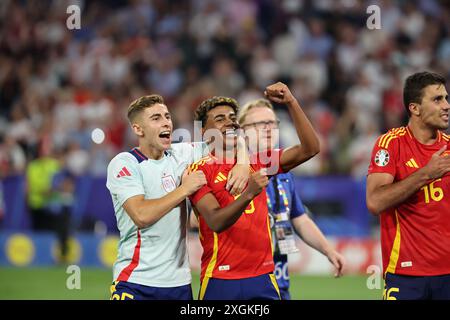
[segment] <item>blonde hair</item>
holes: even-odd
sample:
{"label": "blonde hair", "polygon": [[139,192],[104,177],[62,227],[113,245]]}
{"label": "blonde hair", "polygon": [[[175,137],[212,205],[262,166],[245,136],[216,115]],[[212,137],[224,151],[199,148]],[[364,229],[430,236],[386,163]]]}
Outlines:
{"label": "blonde hair", "polygon": [[246,103],[241,109],[238,115],[238,122],[242,125],[243,122],[245,122],[247,116],[250,110],[254,108],[268,108],[272,110],[275,114],[275,111],[270,101],[266,99],[258,99]]}
{"label": "blonde hair", "polygon": [[152,94],[152,95],[143,96],[135,100],[129,105],[127,113],[127,116],[130,122],[133,122],[136,117],[139,113],[145,109],[150,107],[156,104],[164,104],[164,101],[162,96],[156,94]]}

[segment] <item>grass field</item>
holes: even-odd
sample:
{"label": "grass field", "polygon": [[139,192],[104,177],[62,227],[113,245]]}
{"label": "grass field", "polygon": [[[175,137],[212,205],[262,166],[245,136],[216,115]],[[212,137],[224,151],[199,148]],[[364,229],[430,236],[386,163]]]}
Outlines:
{"label": "grass field", "polygon": [[[106,269],[81,268],[81,289],[70,290],[66,288],[66,281],[70,275],[66,273],[66,269],[62,267],[48,268],[12,268],[0,267],[0,299],[66,299],[70,300],[75,299],[109,299],[109,288],[112,280],[111,271]],[[382,290],[369,290],[366,286],[366,276],[348,276],[338,279],[321,276],[291,276],[291,294],[293,299],[300,300],[322,299],[327,300],[332,299],[353,300],[381,299]],[[193,274],[193,288],[194,296],[198,294],[199,282],[199,274]]]}

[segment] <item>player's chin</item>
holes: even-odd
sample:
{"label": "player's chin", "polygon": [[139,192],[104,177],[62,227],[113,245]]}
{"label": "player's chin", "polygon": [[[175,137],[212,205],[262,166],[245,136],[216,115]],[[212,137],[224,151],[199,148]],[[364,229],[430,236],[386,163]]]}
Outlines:
{"label": "player's chin", "polygon": [[449,127],[449,121],[447,120],[441,119],[443,120],[439,121],[438,128],[440,130],[447,130]]}
{"label": "player's chin", "polygon": [[237,146],[237,136],[225,136],[223,139],[223,141],[225,145],[228,150]]}
{"label": "player's chin", "polygon": [[263,139],[259,141],[259,150],[260,152],[267,151],[273,148],[272,145],[272,141],[269,139]]}
{"label": "player's chin", "polygon": [[170,148],[171,144],[171,140],[169,139],[164,138],[160,138],[159,144],[160,144],[161,149],[165,151],[166,150]]}

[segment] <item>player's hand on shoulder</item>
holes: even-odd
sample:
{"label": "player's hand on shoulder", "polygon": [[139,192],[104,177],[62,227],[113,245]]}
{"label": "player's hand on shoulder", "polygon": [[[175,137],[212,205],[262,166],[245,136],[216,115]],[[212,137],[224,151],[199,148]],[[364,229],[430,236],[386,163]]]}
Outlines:
{"label": "player's hand on shoulder", "polygon": [[207,183],[206,177],[203,171],[199,170],[194,172],[190,172],[187,168],[182,175],[181,187],[185,188],[186,191],[188,196],[193,194],[194,193]]}
{"label": "player's hand on shoulder", "polygon": [[423,169],[426,172],[429,179],[436,179],[441,177],[450,171],[450,156],[444,153],[447,151],[447,144],[438,151],[433,154],[430,160],[427,164]]}
{"label": "player's hand on shoulder", "polygon": [[252,174],[251,175],[248,182],[248,186],[246,190],[244,191],[252,198],[253,198],[262,192],[263,188],[267,186],[269,182],[267,175],[267,169],[262,169]]}
{"label": "player's hand on shoulder", "polygon": [[247,183],[250,175],[249,168],[248,164],[236,164],[232,169],[228,175],[227,183],[226,188],[230,193],[231,195],[235,196],[241,194]]}
{"label": "player's hand on shoulder", "polygon": [[270,85],[265,89],[264,94],[266,98],[273,102],[281,104],[288,104],[292,102],[295,98],[291,92],[287,85],[281,82],[277,82],[277,83]]}

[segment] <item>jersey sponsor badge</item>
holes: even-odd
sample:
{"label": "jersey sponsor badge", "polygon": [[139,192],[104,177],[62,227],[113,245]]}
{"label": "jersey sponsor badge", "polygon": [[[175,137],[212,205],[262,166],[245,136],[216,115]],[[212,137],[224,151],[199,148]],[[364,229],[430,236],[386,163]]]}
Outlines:
{"label": "jersey sponsor badge", "polygon": [[169,176],[163,176],[162,179],[162,185],[165,191],[168,192],[168,193],[173,191],[174,189],[175,191],[176,186],[174,178],[173,179],[172,175],[167,175]]}
{"label": "jersey sponsor badge", "polygon": [[382,167],[386,166],[389,162],[390,157],[388,151],[384,149],[380,149],[376,154],[374,160],[376,165]]}

